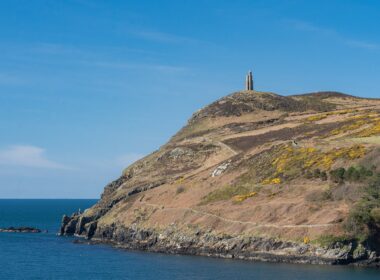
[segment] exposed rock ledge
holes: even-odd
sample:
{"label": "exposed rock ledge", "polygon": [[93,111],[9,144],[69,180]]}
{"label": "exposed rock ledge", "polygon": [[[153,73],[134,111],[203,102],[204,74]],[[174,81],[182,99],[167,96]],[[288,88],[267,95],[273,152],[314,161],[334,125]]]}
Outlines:
{"label": "exposed rock ledge", "polygon": [[143,229],[134,224],[130,227],[119,226],[115,224],[106,227],[98,226],[97,222],[74,213],[71,217],[65,215],[62,220],[62,226],[59,234],[68,236],[74,235],[86,238],[92,243],[107,243],[119,248],[174,254],[196,255],[247,260],[275,262],[314,264],[328,264],[332,265],[343,264],[349,264],[380,267],[380,259],[374,252],[352,242],[344,243],[338,242],[325,248],[317,247],[313,245],[273,239],[271,238],[219,235],[209,232],[199,231],[180,231],[175,224],[163,230]]}
{"label": "exposed rock ledge", "polygon": [[41,230],[36,228],[30,227],[8,227],[6,228],[0,228],[0,232],[17,233],[40,233],[41,231]]}

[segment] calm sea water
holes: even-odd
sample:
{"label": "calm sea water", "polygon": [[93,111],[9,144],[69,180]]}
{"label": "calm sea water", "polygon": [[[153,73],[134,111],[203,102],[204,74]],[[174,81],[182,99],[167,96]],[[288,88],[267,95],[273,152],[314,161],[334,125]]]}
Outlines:
{"label": "calm sea water", "polygon": [[242,261],[217,259],[201,257],[168,255],[114,249],[108,246],[96,245],[73,244],[73,238],[63,238],[55,235],[59,227],[59,222],[63,213],[70,213],[80,208],[85,209],[94,204],[96,200],[0,200],[0,227],[9,226],[33,226],[42,229],[47,229],[50,233],[32,234],[0,233],[0,279],[154,279],[158,280],[165,279],[277,279],[312,279],[327,280],[380,279],[380,270],[343,267],[257,263]]}

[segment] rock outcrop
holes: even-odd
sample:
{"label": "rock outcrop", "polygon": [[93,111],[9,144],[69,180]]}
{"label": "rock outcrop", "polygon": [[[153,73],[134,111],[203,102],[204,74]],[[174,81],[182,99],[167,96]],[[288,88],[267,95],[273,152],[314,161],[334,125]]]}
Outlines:
{"label": "rock outcrop", "polygon": [[0,228],[0,232],[15,233],[39,233],[43,232],[39,229],[32,227],[8,227],[4,228]]}

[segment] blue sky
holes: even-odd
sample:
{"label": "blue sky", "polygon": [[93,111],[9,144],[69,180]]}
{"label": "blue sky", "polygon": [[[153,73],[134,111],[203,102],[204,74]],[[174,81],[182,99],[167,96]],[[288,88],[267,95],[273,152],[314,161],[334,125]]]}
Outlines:
{"label": "blue sky", "polygon": [[250,69],[254,71],[256,89],[287,95],[322,90],[336,90],[360,96],[380,97],[380,34],[379,1],[322,1],[275,0],[257,1],[240,0],[234,1],[211,0],[109,1],[74,0],[60,1],[37,1],[4,0],[0,5],[0,198],[98,198],[105,184],[119,176],[123,168],[138,158],[158,148],[185,123],[194,111],[220,97],[242,88],[246,71]]}

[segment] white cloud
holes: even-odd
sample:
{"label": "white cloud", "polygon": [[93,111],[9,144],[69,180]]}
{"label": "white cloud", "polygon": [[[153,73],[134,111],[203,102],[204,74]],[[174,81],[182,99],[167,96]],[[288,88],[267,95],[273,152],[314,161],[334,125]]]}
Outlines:
{"label": "white cloud", "polygon": [[292,28],[302,31],[309,32],[321,35],[332,38],[348,46],[364,49],[371,50],[375,50],[380,48],[380,45],[375,43],[349,38],[341,34],[333,29],[321,27],[315,25],[308,22],[303,21],[299,20],[285,20]]}
{"label": "white cloud", "polygon": [[45,150],[39,147],[32,146],[28,145],[14,145],[0,150],[0,165],[11,166],[32,167],[36,168],[59,169],[69,169],[69,168],[61,164],[48,159],[45,154]]}

